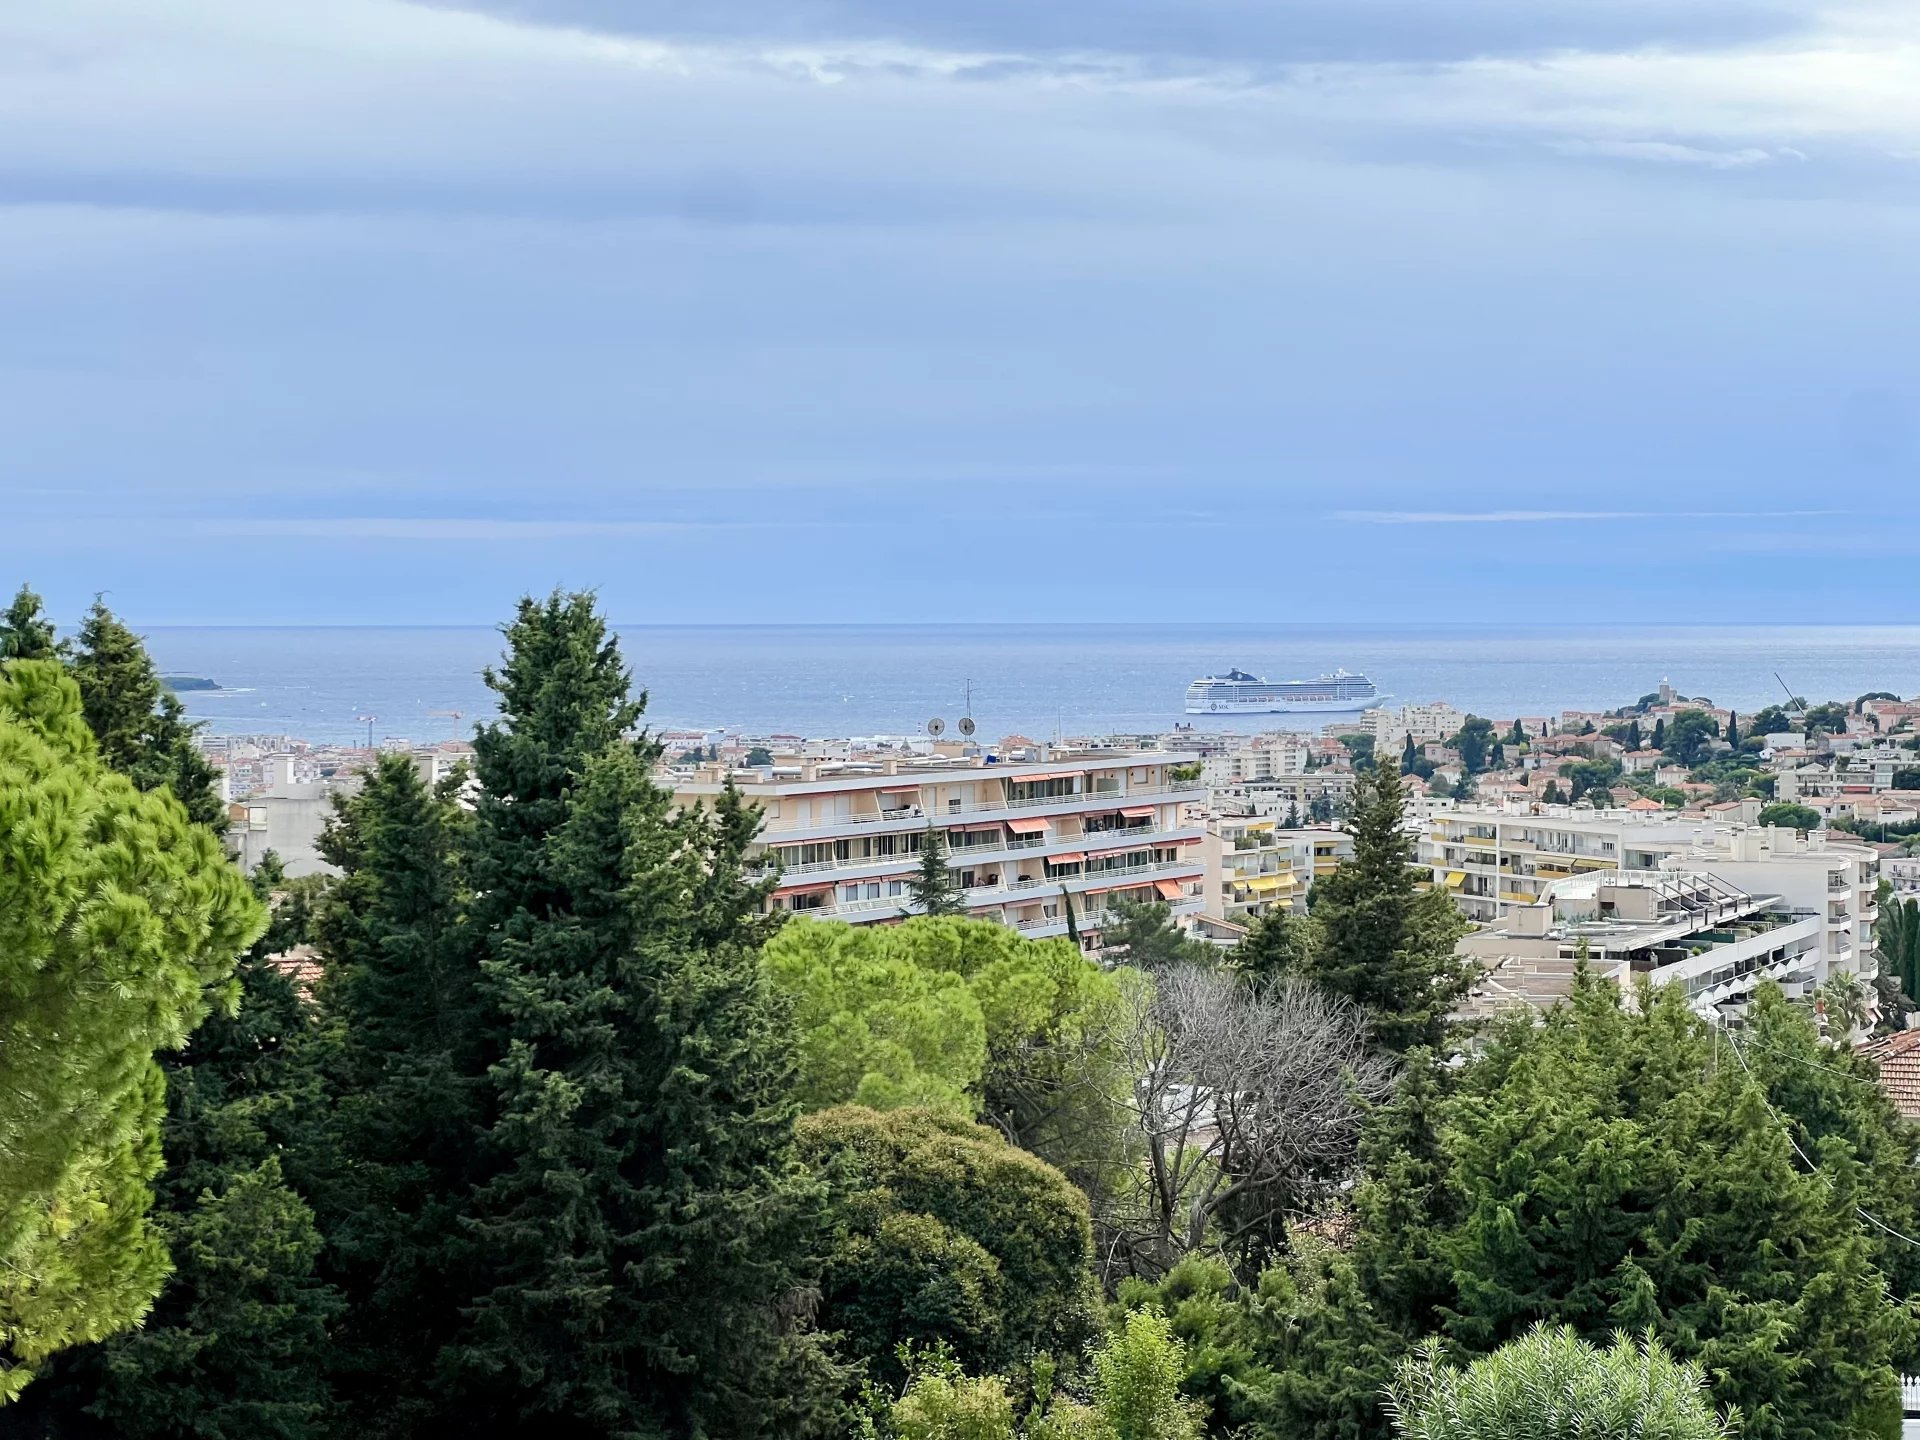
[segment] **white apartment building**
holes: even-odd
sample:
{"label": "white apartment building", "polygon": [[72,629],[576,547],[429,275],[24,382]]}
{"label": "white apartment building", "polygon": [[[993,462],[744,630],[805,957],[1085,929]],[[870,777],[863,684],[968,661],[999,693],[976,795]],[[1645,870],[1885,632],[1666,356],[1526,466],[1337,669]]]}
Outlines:
{"label": "white apartment building", "polygon": [[1632,874],[1609,872],[1555,882],[1540,903],[1517,908],[1493,926],[1463,938],[1458,951],[1482,964],[1484,976],[1464,1013],[1483,1015],[1517,1007],[1545,1007],[1570,994],[1577,967],[1584,961],[1592,972],[1628,988],[1640,980],[1684,986],[1689,1005],[1700,1013],[1732,1018],[1742,1012],[1756,985],[1773,979],[1795,998],[1808,994],[1834,966],[1822,946],[1823,915],[1774,894],[1749,892],[1708,871],[1662,870]]}
{"label": "white apartment building", "polygon": [[319,836],[333,813],[333,795],[351,792],[360,785],[360,775],[325,778],[308,774],[312,766],[290,752],[266,757],[267,786],[264,791],[228,805],[227,847],[242,869],[250,873],[270,850],[280,859],[288,877],[338,873],[317,852]]}
{"label": "white apartment building", "polygon": [[[989,764],[979,755],[806,765],[738,784],[743,797],[763,808],[764,826],[753,852],[780,880],[768,903],[774,909],[857,923],[897,920],[911,914],[909,887],[928,828],[939,828],[947,843],[949,868],[971,915],[994,920],[1036,937],[1067,933],[1069,903],[1082,940],[1096,941],[1108,905],[1118,897],[1165,900],[1178,918],[1203,910],[1203,828],[1182,818],[1206,794],[1199,780],[1177,780],[1171,772],[1196,757],[1167,751],[1051,751],[1033,764]],[[679,806],[710,799],[722,789],[723,775],[711,769],[672,781]]]}
{"label": "white apartment building", "polygon": [[1361,718],[1375,738],[1375,755],[1385,758],[1398,758],[1410,734],[1417,745],[1448,740],[1459,733],[1468,716],[1442,700],[1423,705],[1414,704],[1398,707],[1379,707],[1366,711]]}
{"label": "white apartment building", "polygon": [[1433,884],[1448,889],[1467,918],[1481,923],[1501,920],[1513,907],[1539,904],[1549,884],[1572,876],[1607,870],[1642,871],[1656,869],[1663,858],[1690,847],[1704,822],[1646,816],[1621,810],[1593,812],[1564,807],[1516,804],[1510,808],[1456,804],[1450,810],[1432,809],[1418,843],[1418,861],[1432,870]]}
{"label": "white apartment building", "polygon": [[1211,804],[1218,813],[1273,818],[1284,821],[1292,811],[1304,820],[1316,801],[1324,801],[1328,806],[1343,809],[1350,803],[1357,777],[1352,771],[1318,769],[1303,774],[1282,776],[1216,787],[1212,792]]}
{"label": "white apartment building", "polygon": [[1312,753],[1312,740],[1304,734],[1276,733],[1255,736],[1204,758],[1202,779],[1211,788],[1298,775],[1307,772],[1307,763]]}
{"label": "white apartment building", "polygon": [[1206,818],[1201,852],[1206,868],[1205,887],[1206,915],[1244,927],[1262,916],[1278,911],[1304,912],[1307,894],[1317,875],[1326,873],[1352,852],[1351,838],[1345,832],[1317,829],[1285,829],[1275,819],[1216,814]]}

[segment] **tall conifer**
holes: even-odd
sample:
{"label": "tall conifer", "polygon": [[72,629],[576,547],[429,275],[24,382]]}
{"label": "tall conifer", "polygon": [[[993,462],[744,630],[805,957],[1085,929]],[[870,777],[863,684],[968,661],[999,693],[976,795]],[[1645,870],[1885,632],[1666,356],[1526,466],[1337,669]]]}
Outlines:
{"label": "tall conifer", "polygon": [[475,1149],[481,1118],[482,1052],[472,944],[462,920],[456,849],[466,818],[452,798],[460,776],[431,792],[406,756],[382,756],[359,792],[341,803],[320,844],[323,855],[343,872],[319,912],[316,934],[327,964],[326,999],[337,1024],[328,1069],[336,1099],[330,1141],[332,1173],[315,1193],[329,1237],[328,1270],[352,1303],[338,1334],[336,1365],[357,1423],[374,1434],[405,1435],[432,1424],[438,1403],[427,1387],[467,1299],[457,1263],[464,1244],[459,1217],[476,1176]]}
{"label": "tall conifer", "polygon": [[1404,802],[1398,772],[1389,764],[1360,777],[1355,786],[1351,828],[1355,853],[1315,885],[1313,916],[1319,939],[1303,969],[1327,988],[1352,999],[1366,1011],[1380,1044],[1397,1051],[1420,1045],[1438,1048],[1444,1041],[1451,1012],[1477,976],[1473,966],[1457,957],[1453,946],[1467,927],[1444,890],[1418,888],[1414,840],[1404,828]]}
{"label": "tall conifer", "polygon": [[193,743],[197,725],[187,720],[179,700],[163,686],[142,641],[97,598],[81,625],[71,652],[71,671],[80,688],[85,717],[107,765],[130,777],[141,790],[171,789],[194,822],[221,829],[225,812],[217,790],[217,774]]}
{"label": "tall conifer", "polygon": [[0,663],[12,660],[52,660],[58,658],[55,626],[44,615],[40,596],[24,583],[0,619]]}
{"label": "tall conifer", "polygon": [[472,846],[473,908],[483,944],[481,991],[492,1021],[491,1116],[471,1218],[472,1256],[481,1273],[464,1333],[445,1358],[471,1433],[523,1434],[536,1423],[581,1436],[754,1436],[784,1429],[782,1306],[805,1278],[817,1192],[794,1158],[791,1035],[758,963],[759,893],[738,874],[747,821],[736,806],[676,818],[649,772],[658,747],[629,733],[641,714],[616,647],[587,595],[556,596],[521,605],[502,670],[487,677],[501,697],[501,718],[475,741],[481,791]]}

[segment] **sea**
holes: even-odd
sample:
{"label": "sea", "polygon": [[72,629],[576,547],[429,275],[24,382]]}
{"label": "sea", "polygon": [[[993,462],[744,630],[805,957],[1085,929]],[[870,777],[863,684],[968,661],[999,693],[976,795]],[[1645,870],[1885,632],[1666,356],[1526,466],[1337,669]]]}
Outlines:
{"label": "sea", "polygon": [[[949,733],[968,714],[988,742],[1016,732],[1033,738],[1164,731],[1184,722],[1204,730],[1319,729],[1335,716],[1187,717],[1183,693],[1192,679],[1236,667],[1268,679],[1310,678],[1341,667],[1370,676],[1390,704],[1442,701],[1495,719],[1625,705],[1669,680],[1679,691],[1748,713],[1797,693],[1814,703],[1877,691],[1920,693],[1920,627],[1532,626],[1157,624],[903,624],[899,625],[617,626],[622,650],[647,698],[650,727],[829,737],[920,735],[937,719]],[[162,671],[210,678],[222,688],[182,693],[189,712],[214,733],[280,735],[333,744],[462,738],[496,708],[481,672],[501,654],[502,636],[489,627],[155,627],[146,638]]]}

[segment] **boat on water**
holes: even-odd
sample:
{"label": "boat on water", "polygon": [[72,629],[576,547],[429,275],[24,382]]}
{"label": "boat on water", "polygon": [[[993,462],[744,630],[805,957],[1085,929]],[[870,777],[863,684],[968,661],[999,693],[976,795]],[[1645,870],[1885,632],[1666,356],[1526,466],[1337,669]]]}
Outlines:
{"label": "boat on water", "polygon": [[1369,678],[1342,670],[1313,679],[1271,682],[1233,668],[1226,675],[1204,677],[1191,683],[1186,694],[1186,713],[1206,715],[1317,712],[1336,713],[1360,711],[1384,698]]}

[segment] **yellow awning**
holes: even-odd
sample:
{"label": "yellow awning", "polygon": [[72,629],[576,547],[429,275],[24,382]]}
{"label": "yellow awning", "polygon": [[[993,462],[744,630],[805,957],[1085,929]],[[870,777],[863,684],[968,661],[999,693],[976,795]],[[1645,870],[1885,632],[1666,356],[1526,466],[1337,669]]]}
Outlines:
{"label": "yellow awning", "polygon": [[1251,877],[1245,882],[1253,889],[1262,894],[1290,890],[1297,887],[1297,881],[1292,874],[1274,874]]}
{"label": "yellow awning", "polygon": [[1466,877],[1464,871],[1449,871],[1445,878],[1445,883],[1448,889],[1458,889],[1463,885]]}

